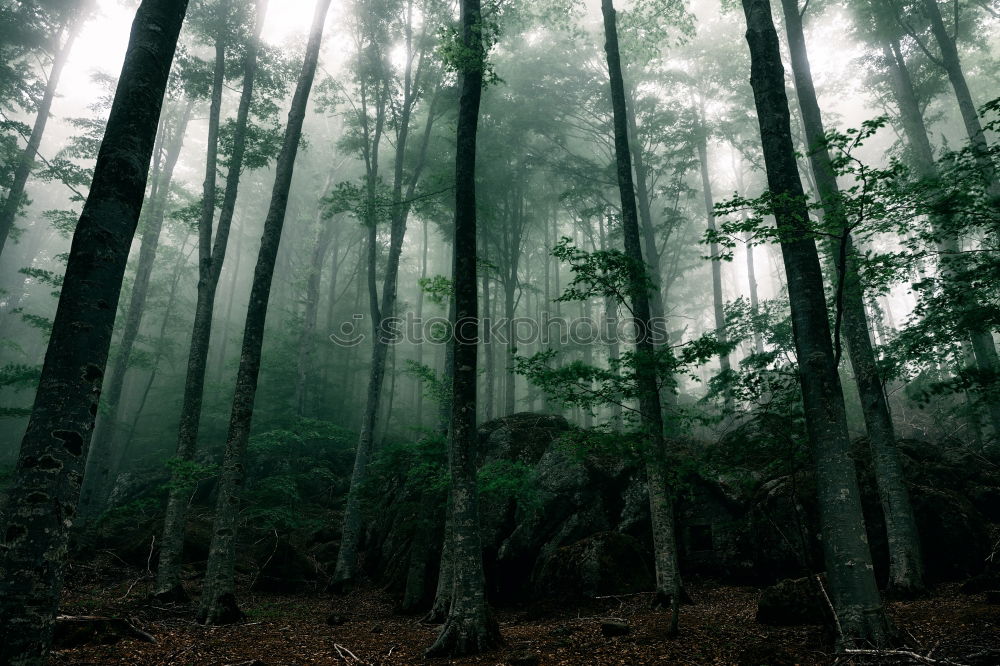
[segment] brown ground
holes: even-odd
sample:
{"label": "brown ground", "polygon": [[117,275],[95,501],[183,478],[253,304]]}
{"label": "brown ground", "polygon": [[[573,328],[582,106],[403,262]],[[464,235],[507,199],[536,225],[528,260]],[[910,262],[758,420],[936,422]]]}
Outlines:
{"label": "brown ground", "polygon": [[[665,639],[668,615],[648,610],[648,595],[600,599],[570,606],[530,606],[499,609],[498,616],[507,646],[495,652],[466,660],[424,660],[421,654],[434,640],[436,628],[421,625],[416,618],[392,614],[392,600],[380,590],[364,589],[334,600],[322,595],[244,595],[241,600],[248,617],[245,624],[223,627],[201,627],[194,622],[191,609],[146,603],[149,581],[138,573],[131,579],[115,581],[91,568],[76,566],[71,574],[63,613],[123,617],[156,638],[156,644],[127,639],[113,645],[89,646],[55,652],[51,664],[84,664],[266,666],[301,664],[506,664],[512,655],[526,651],[539,655],[541,665],[744,664],[750,666],[792,664],[963,664],[968,666],[1000,664],[1000,606],[986,604],[984,597],[959,595],[955,586],[940,587],[930,599],[891,603],[890,611],[914,656],[895,655],[869,660],[832,654],[819,627],[771,628],[754,622],[757,589],[696,583],[690,590],[697,605],[682,607],[680,638]],[[630,635],[614,638],[602,637],[600,625],[602,618],[626,618],[632,629]],[[333,612],[349,619],[342,626],[328,626],[326,620]]]}

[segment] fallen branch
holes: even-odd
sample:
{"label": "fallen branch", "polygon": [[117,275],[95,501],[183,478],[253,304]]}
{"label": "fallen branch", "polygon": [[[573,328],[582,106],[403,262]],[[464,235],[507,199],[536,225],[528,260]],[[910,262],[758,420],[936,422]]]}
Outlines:
{"label": "fallen branch", "polygon": [[843,654],[848,655],[890,657],[894,656],[907,657],[924,664],[946,664],[950,666],[967,666],[964,664],[946,659],[934,659],[909,650],[886,650],[864,649],[846,649]]}

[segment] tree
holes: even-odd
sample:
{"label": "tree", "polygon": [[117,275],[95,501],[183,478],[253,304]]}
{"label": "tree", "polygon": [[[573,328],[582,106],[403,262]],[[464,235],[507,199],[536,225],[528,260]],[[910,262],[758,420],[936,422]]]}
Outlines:
{"label": "tree", "polygon": [[647,480],[653,535],[657,580],[657,597],[672,610],[671,633],[677,633],[681,585],[678,571],[673,499],[665,468],[666,443],[664,437],[664,426],[655,361],[654,334],[651,323],[650,297],[642,248],[632,171],[625,92],[617,34],[616,13],[612,0],[602,0],[608,68],[610,77],[617,175],[621,198],[622,225],[626,256],[633,263],[628,287],[636,337],[636,375],[642,424],[651,461],[647,466]]}
{"label": "tree", "polygon": [[[223,15],[216,16],[215,55],[209,125],[208,150],[199,231],[199,269],[198,294],[188,360],[177,445],[177,459],[184,463],[192,461],[196,452],[215,299],[225,257],[247,148],[247,132],[260,50],[260,37],[267,9],[267,0],[258,0],[255,15],[255,32],[248,42],[243,69],[243,82],[225,191],[213,243],[213,225],[216,202],[216,176],[219,136],[219,120],[225,73],[225,57],[231,0],[225,0],[217,8]],[[187,489],[181,477],[181,469],[176,467],[170,488],[164,523],[156,585],[156,595],[166,598],[186,598],[180,579],[180,561],[186,523]]]}
{"label": "tree", "polygon": [[798,0],[782,0],[792,66],[812,168],[825,219],[833,239],[830,249],[838,279],[838,325],[843,321],[842,328],[861,401],[885,520],[890,560],[890,592],[906,596],[924,592],[922,553],[912,508],[896,446],[895,431],[884,389],[884,383],[870,338],[864,291],[853,241],[833,162],[825,143],[826,133],[812,77]]}
{"label": "tree", "polygon": [[[383,389],[388,354],[394,335],[391,326],[396,306],[399,268],[410,207],[425,164],[431,129],[434,122],[433,103],[427,117],[427,127],[419,146],[412,174],[405,173],[408,143],[414,111],[427,86],[426,79],[433,74],[428,34],[434,16],[432,3],[425,2],[422,35],[413,35],[413,0],[407,0],[404,7],[403,27],[406,62],[400,83],[401,97],[396,104],[389,97],[390,82],[381,50],[388,48],[377,34],[364,36],[372,42],[365,52],[380,54],[376,62],[367,64],[374,72],[377,111],[374,131],[370,133],[365,102],[366,81],[361,80],[362,112],[359,119],[363,129],[364,154],[367,170],[366,224],[369,228],[368,248],[369,262],[368,269],[370,312],[372,317],[372,353],[366,402],[343,523],[342,537],[333,580],[334,586],[343,587],[357,576],[357,554],[361,533],[360,489],[366,477],[368,463],[371,458]],[[390,236],[388,252],[380,299],[376,282],[376,236],[379,213],[375,208],[378,179],[378,151],[388,106],[399,109],[393,123],[395,130],[395,148],[393,178],[390,199]],[[368,16],[368,22],[381,19]],[[367,75],[362,71],[359,75],[363,80]]]}
{"label": "tree", "polygon": [[51,109],[63,70],[68,60],[74,44],[85,22],[91,8],[89,0],[56,12],[59,25],[54,55],[42,96],[38,103],[35,121],[26,145],[17,162],[13,174],[13,179],[6,196],[0,208],[0,256],[13,228],[24,199],[25,187],[35,162],[42,139],[51,113]]}
{"label": "tree", "polygon": [[119,418],[119,405],[129,364],[143,319],[150,280],[155,260],[174,172],[180,156],[187,128],[195,103],[193,98],[177,102],[169,132],[166,125],[163,132],[167,144],[162,169],[154,182],[146,208],[145,225],[142,231],[138,264],[122,332],[119,348],[112,361],[110,376],[103,402],[105,413],[98,416],[87,461],[87,470],[81,494],[80,517],[83,522],[91,520],[104,508],[107,494],[110,490],[112,458],[115,452],[115,440]]}
{"label": "tree", "polygon": [[778,38],[774,27],[769,0],[743,0],[752,65],[751,77],[770,192],[775,201],[774,212],[778,226],[786,274],[797,358],[808,433],[816,472],[823,548],[832,603],[838,620],[839,642],[846,645],[862,643],[884,646],[893,641],[893,631],[882,606],[872,567],[855,469],[849,454],[849,442],[843,394],[833,352],[819,257],[808,223],[808,211],[795,157]]}
{"label": "tree", "polygon": [[225,624],[238,621],[242,616],[235,599],[235,566],[237,527],[240,504],[240,491],[245,479],[244,460],[252,421],[254,401],[258,384],[265,325],[272,282],[305,115],[317,67],[326,17],[332,0],[317,0],[301,72],[289,112],[282,149],[277,161],[275,179],[252,284],[239,367],[220,484],[204,588],[198,615],[200,622],[207,624]]}
{"label": "tree", "polygon": [[187,3],[183,0],[144,0],[137,10],[115,100],[100,151],[91,188],[75,232],[59,304],[28,428],[21,446],[13,487],[9,494],[0,560],[0,630],[5,639],[0,647],[0,661],[11,664],[43,664],[51,642],[67,550],[69,528],[75,514],[85,460],[96,413],[127,256],[139,218],[163,97]]}
{"label": "tree", "polygon": [[487,25],[482,14],[480,0],[462,0],[460,6],[460,25],[451,56],[458,72],[460,92],[456,144],[453,284],[455,313],[450,343],[453,355],[450,427],[449,431],[450,523],[450,554],[453,579],[451,604],[446,619],[434,644],[427,652],[428,656],[458,656],[483,652],[496,646],[501,641],[499,627],[488,606],[479,527],[479,506],[475,456],[477,400],[477,362],[479,338],[477,262],[476,145],[483,84],[487,66]]}

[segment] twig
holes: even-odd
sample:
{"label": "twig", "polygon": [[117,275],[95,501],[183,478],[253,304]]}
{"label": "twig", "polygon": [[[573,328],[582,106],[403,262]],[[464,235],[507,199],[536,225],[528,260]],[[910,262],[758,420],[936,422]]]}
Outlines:
{"label": "twig", "polygon": [[933,659],[908,650],[885,650],[863,649],[846,649],[843,654],[850,655],[879,656],[904,656],[915,660],[921,663],[932,664],[947,664],[953,666],[966,666],[963,664],[945,659]]}
{"label": "twig", "polygon": [[819,574],[815,574],[814,577],[833,617],[837,631],[838,637],[843,638],[843,630],[838,616]]}
{"label": "twig", "polygon": [[347,660],[348,655],[354,662],[363,663],[356,655],[347,648],[338,644],[334,644],[334,647],[341,659]]}

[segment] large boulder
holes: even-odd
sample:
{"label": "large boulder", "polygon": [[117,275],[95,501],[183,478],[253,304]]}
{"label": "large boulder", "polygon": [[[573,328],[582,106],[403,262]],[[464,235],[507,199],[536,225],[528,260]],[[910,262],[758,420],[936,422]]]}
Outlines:
{"label": "large boulder", "polygon": [[774,626],[788,626],[824,624],[831,618],[831,613],[819,580],[813,577],[805,577],[797,579],[786,579],[765,589],[759,598],[756,619],[762,624]]}
{"label": "large boulder", "polygon": [[640,543],[632,537],[615,532],[601,532],[570,545],[558,548],[540,563],[536,583],[538,593],[563,598],[586,597],[637,592],[653,589],[655,579],[648,563],[649,557]]}

